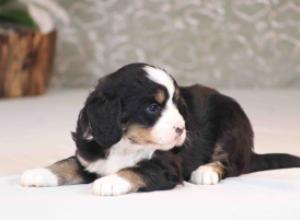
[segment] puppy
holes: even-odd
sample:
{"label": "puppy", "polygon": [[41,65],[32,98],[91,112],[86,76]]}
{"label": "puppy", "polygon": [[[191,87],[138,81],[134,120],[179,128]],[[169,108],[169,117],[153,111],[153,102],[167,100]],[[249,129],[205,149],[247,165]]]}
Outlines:
{"label": "puppy", "polygon": [[52,186],[89,183],[93,181],[93,191],[95,195],[110,196],[140,191],[147,191],[171,189],[185,180],[195,184],[216,184],[222,179],[255,171],[293,167],[300,167],[300,157],[286,154],[267,154],[259,155],[253,152],[253,132],[248,118],[238,103],[230,97],[224,95],[213,89],[200,85],[185,87],[178,86],[176,82],[165,70],[143,63],[135,63],[124,66],[113,73],[99,80],[97,86],[89,95],[79,115],[76,131],[72,133],[77,148],[75,156],[55,163],[45,168],[41,168],[25,171],[21,178],[21,185],[26,186]]}

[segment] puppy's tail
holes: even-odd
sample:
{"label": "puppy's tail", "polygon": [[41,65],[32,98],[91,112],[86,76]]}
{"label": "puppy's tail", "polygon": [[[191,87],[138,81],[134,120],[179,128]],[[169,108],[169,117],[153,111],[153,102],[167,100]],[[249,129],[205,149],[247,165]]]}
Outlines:
{"label": "puppy's tail", "polygon": [[288,154],[280,153],[260,154],[253,153],[250,162],[249,166],[246,169],[244,173],[249,173],[259,171],[276,169],[291,168],[300,167],[300,157]]}

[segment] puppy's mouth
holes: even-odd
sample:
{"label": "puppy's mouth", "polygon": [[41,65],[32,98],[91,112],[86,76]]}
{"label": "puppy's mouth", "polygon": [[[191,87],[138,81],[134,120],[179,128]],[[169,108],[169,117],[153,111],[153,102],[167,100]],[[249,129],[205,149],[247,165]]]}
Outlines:
{"label": "puppy's mouth", "polygon": [[172,142],[164,143],[160,143],[152,140],[148,140],[143,143],[139,143],[138,141],[133,138],[127,137],[131,142],[139,145],[143,145],[160,150],[169,150],[175,147],[179,147],[182,146],[185,140],[185,138],[180,137],[176,137]]}
{"label": "puppy's mouth", "polygon": [[183,145],[186,139],[186,130],[184,130],[184,131],[181,135],[177,136],[176,135],[175,142],[176,140],[176,145],[175,146],[179,147]]}
{"label": "puppy's mouth", "polygon": [[165,150],[169,150],[173,148],[174,147],[178,147],[182,146],[185,141],[186,137],[186,131],[185,129],[179,134],[174,133],[172,138],[168,139],[164,139],[164,137],[156,137],[152,134],[151,129],[152,128],[146,128],[139,126],[133,126],[129,129],[125,131],[128,131],[124,134],[124,138],[125,137],[133,143],[140,145],[145,145],[145,147],[149,147],[157,149]]}
{"label": "puppy's mouth", "polygon": [[162,143],[153,141],[149,141],[148,143],[149,145],[153,145],[157,147],[158,149],[165,150],[169,150],[175,147],[179,147],[183,146],[184,143],[186,139],[186,132],[183,133],[183,134],[179,136],[175,136],[175,138],[171,141],[166,143]]}

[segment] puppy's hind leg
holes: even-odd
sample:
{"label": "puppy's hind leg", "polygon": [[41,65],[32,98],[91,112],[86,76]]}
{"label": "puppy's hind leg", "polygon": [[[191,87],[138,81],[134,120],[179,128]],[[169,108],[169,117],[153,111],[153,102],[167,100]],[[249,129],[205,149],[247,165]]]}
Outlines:
{"label": "puppy's hind leg", "polygon": [[33,187],[45,187],[50,186],[69,185],[87,183],[91,182],[97,177],[94,175],[86,172],[77,159],[76,160],[75,156],[59,161],[47,167],[43,168],[38,168],[30,170],[25,171],[22,175],[20,180],[22,186]]}

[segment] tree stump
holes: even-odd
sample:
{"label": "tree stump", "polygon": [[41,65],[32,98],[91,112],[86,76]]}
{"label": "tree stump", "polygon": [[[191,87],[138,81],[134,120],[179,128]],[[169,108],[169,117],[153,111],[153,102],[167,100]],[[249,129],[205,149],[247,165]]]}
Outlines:
{"label": "tree stump", "polygon": [[13,97],[42,94],[45,93],[51,77],[55,51],[56,33],[55,31],[48,34],[44,34],[34,30],[24,30],[14,29],[12,30],[7,30],[0,32],[0,97]]}

